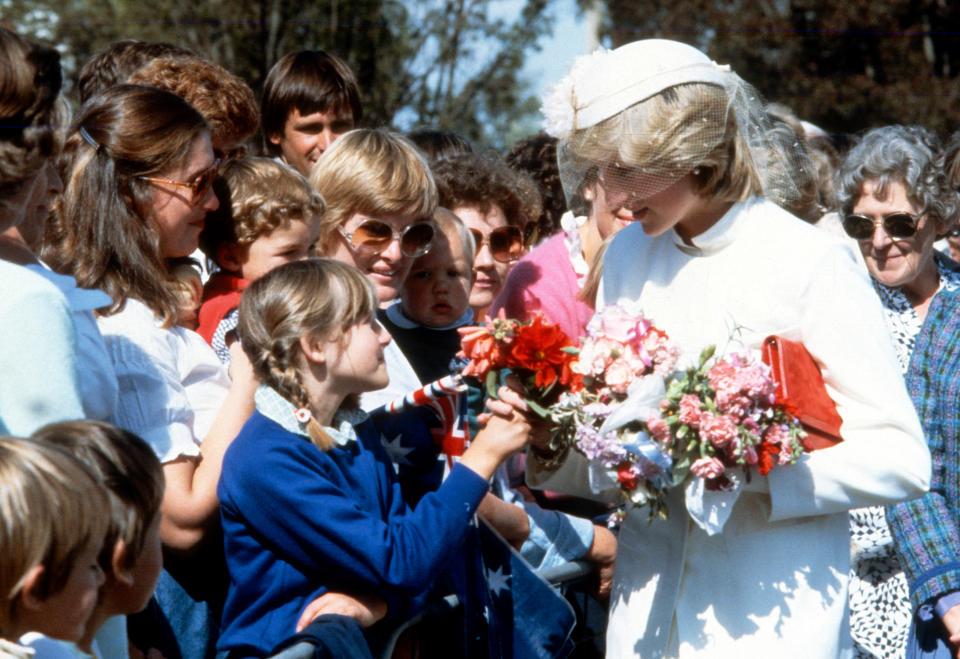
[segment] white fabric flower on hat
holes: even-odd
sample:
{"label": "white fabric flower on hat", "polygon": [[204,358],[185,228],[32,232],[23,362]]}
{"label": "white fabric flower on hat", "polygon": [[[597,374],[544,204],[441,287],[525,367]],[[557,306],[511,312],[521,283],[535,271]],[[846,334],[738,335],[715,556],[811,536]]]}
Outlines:
{"label": "white fabric flower on hat", "polygon": [[544,130],[551,136],[561,139],[568,137],[577,127],[576,123],[577,101],[577,85],[591,72],[601,68],[612,51],[602,47],[592,53],[575,58],[570,70],[559,82],[552,86],[544,98],[541,110],[544,116],[543,125]]}

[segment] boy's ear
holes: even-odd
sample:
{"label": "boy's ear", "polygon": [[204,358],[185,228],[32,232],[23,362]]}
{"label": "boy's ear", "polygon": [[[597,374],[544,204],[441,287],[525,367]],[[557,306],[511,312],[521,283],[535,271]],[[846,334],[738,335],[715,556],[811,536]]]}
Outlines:
{"label": "boy's ear", "polygon": [[317,364],[324,364],[326,357],[326,342],[318,335],[310,333],[304,333],[300,338],[300,344],[301,350],[304,356],[309,362]]}
{"label": "boy's ear", "polygon": [[275,133],[268,136],[268,139],[271,144],[278,145],[283,141],[283,134]]}
{"label": "boy's ear", "polygon": [[243,257],[243,248],[239,245],[235,243],[222,243],[216,248],[217,262],[224,270],[229,272],[238,273],[245,260]]}
{"label": "boy's ear", "polygon": [[129,560],[129,545],[123,540],[119,538],[115,544],[111,557],[111,569],[115,580],[128,587],[132,586],[134,582],[133,572],[131,568],[133,561]]}
{"label": "boy's ear", "polygon": [[23,586],[21,590],[20,597],[23,607],[30,610],[38,610],[46,599],[41,595],[42,591],[41,584],[42,580],[45,575],[45,567],[42,565],[34,565],[28,571],[26,575],[23,579]]}

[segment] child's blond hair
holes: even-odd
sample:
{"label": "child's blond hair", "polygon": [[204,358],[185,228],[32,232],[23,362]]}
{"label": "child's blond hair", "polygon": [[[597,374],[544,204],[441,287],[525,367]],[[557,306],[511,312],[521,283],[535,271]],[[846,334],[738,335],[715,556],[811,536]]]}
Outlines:
{"label": "child's blond hair", "polygon": [[135,434],[105,422],[92,420],[77,420],[50,424],[38,430],[32,435],[32,439],[62,448],[75,456],[95,473],[103,484],[110,501],[109,523],[100,560],[101,566],[108,574],[112,569],[111,557],[117,541],[122,540],[127,548],[123,557],[124,567],[131,567],[144,548],[150,526],[159,514],[164,492],[164,476],[161,463],[147,443]]}
{"label": "child's blond hair", "polygon": [[[432,220],[441,234],[449,240],[452,233],[460,241],[463,251],[468,271],[472,271],[476,253],[476,241],[472,233],[458,216],[447,208],[438,207],[432,216]],[[412,269],[417,266],[415,261]]]}
{"label": "child's blond hair", "polygon": [[219,202],[218,210],[207,214],[199,245],[206,255],[220,266],[218,251],[223,244],[249,245],[258,238],[292,221],[310,222],[324,214],[326,206],[323,197],[314,190],[303,176],[291,168],[268,158],[246,157],[231,162],[222,170],[214,186]]}
{"label": "child's blond hair", "polygon": [[[241,344],[260,382],[269,386],[298,408],[309,408],[307,393],[299,374],[301,349],[300,338],[308,334],[335,341],[353,325],[371,320],[379,304],[371,284],[359,270],[335,260],[326,258],[313,258],[280,266],[253,282],[243,293],[239,307],[239,323],[237,329]],[[331,449],[334,443],[312,416],[306,428],[313,442],[323,450]]]}
{"label": "child's blond hair", "polygon": [[310,183],[326,199],[327,211],[322,220],[319,239],[321,245],[327,245],[339,226],[345,224],[355,213],[377,218],[387,216],[408,215],[418,219],[428,219],[433,215],[438,203],[437,189],[427,163],[414,144],[400,134],[380,129],[357,129],[347,133],[335,141],[313,168],[310,175]]}
{"label": "child's blond hair", "polygon": [[101,543],[107,528],[109,504],[105,492],[92,472],[78,460],[62,449],[30,439],[0,437],[0,578],[0,591],[6,599],[0,610],[0,636],[5,636],[15,623],[26,580],[32,568],[39,565],[44,567],[34,597],[47,598],[63,589],[78,557],[92,542]]}

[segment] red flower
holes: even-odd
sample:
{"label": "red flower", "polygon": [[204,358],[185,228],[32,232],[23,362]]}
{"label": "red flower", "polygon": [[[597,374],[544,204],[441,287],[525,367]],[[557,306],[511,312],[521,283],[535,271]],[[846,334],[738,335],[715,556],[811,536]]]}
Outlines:
{"label": "red flower", "polygon": [[757,462],[758,472],[762,475],[767,475],[777,461],[780,450],[779,446],[773,443],[764,441],[757,446],[758,464]]}
{"label": "red flower", "polygon": [[570,364],[575,357],[561,349],[574,345],[572,341],[558,326],[549,323],[542,314],[537,313],[528,325],[519,326],[509,353],[508,366],[526,369],[535,373],[535,383],[537,387],[547,387],[558,381],[563,385],[568,385],[571,381]]}
{"label": "red flower", "polygon": [[636,489],[639,483],[639,474],[634,471],[632,463],[624,461],[617,465],[617,480],[619,485],[625,490],[632,491]]}

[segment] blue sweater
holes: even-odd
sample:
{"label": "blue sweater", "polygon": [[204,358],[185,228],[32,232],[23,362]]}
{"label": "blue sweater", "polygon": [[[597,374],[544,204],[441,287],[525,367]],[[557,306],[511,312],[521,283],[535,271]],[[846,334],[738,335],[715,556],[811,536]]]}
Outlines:
{"label": "blue sweater", "polygon": [[386,600],[391,618],[408,615],[412,601],[424,593],[461,544],[466,528],[488,486],[478,474],[459,464],[437,492],[426,495],[412,512],[404,503],[397,480],[372,420],[356,425],[358,439],[324,453],[308,440],[257,412],[249,419],[225,455],[218,491],[230,585],[225,606],[219,648],[264,657],[276,644],[293,634],[295,625],[304,607],[327,590],[374,593]]}

